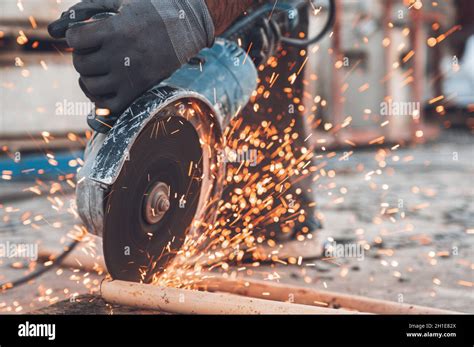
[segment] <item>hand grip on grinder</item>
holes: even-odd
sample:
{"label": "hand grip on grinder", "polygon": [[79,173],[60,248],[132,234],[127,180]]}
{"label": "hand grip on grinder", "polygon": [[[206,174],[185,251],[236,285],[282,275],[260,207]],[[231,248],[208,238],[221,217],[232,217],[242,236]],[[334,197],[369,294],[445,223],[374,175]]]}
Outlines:
{"label": "hand grip on grinder", "polygon": [[[85,25],[106,19],[117,14],[113,12],[101,12],[101,9],[82,9],[74,11],[74,13],[66,12],[63,13],[60,19],[52,23],[48,27],[48,31],[51,36],[58,39],[65,38],[66,32],[69,28]],[[97,108],[92,111],[87,117],[89,126],[94,130],[100,133],[107,133],[113,126],[116,122],[118,117],[109,114],[110,110]]]}

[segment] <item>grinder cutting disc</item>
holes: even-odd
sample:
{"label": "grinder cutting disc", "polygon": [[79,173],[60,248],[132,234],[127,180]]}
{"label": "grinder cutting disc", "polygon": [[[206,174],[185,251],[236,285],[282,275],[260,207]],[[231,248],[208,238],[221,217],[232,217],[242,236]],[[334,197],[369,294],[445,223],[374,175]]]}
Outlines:
{"label": "grinder cutting disc", "polygon": [[112,277],[120,280],[149,282],[154,274],[162,270],[167,263],[184,242],[185,234],[193,221],[198,206],[203,174],[203,151],[200,146],[199,137],[193,125],[184,118],[178,116],[162,115],[150,121],[134,142],[123,168],[106,199],[104,215],[104,252],[107,268]]}

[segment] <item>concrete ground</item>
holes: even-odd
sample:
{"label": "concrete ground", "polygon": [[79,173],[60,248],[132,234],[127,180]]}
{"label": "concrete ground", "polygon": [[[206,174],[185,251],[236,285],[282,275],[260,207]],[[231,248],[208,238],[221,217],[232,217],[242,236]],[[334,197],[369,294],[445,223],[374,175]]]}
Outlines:
{"label": "concrete ground", "polygon": [[[364,259],[345,258],[336,260],[338,265],[328,262],[316,262],[315,267],[289,268],[281,280],[300,284],[306,282],[307,286],[389,300],[473,313],[474,309],[474,197],[474,188],[472,181],[474,174],[474,137],[461,133],[450,133],[434,143],[412,149],[401,149],[385,160],[388,166],[381,175],[371,175],[371,180],[366,180],[368,171],[377,170],[376,149],[357,151],[349,161],[335,164],[337,174],[336,179],[320,184],[320,210],[324,218],[324,230],[320,233],[323,239],[330,237],[348,242],[365,240],[371,247],[364,255]],[[364,170],[360,171],[356,167],[363,162]],[[383,204],[390,204],[382,215]],[[339,192],[344,186],[347,191],[346,195]],[[336,183],[335,187],[328,188],[331,182]],[[394,155],[400,159],[394,163]],[[387,211],[396,207],[399,211]]]}
{"label": "concrete ground", "polygon": [[[385,158],[377,148],[357,149],[347,161],[334,159],[325,169],[335,169],[335,177],[318,180],[319,204],[325,227],[319,236],[323,239],[332,238],[341,243],[361,242],[368,245],[362,260],[346,257],[325,261],[321,260],[304,263],[299,266],[283,265],[258,267],[254,274],[257,279],[279,276],[281,282],[395,301],[474,313],[473,281],[474,208],[472,179],[474,175],[474,138],[466,133],[447,133],[434,143],[412,148],[398,148]],[[42,187],[36,183],[21,183],[1,182],[0,187],[0,243],[13,242],[41,242],[51,248],[60,249],[66,233],[80,225],[71,208],[75,197],[69,192],[55,194],[57,200],[31,192],[31,198],[14,200],[11,193],[36,185],[43,190],[50,190],[52,186]],[[71,269],[54,269],[31,283],[0,294],[0,313],[24,313],[30,311],[40,313],[144,313],[136,310],[110,306],[97,297],[98,287],[103,276]],[[12,262],[8,259],[0,258],[0,282],[18,278],[28,271],[28,262]],[[10,197],[3,201],[2,192]]]}

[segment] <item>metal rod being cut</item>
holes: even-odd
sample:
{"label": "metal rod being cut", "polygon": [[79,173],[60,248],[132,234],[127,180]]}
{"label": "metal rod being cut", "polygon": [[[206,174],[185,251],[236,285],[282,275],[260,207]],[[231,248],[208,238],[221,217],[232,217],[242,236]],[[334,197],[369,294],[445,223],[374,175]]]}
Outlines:
{"label": "metal rod being cut", "polygon": [[103,299],[110,303],[134,307],[171,313],[184,314],[204,314],[208,315],[217,314],[237,314],[241,315],[256,314],[355,314],[355,312],[317,307],[283,302],[244,297],[225,293],[213,293],[143,284],[121,281],[103,281],[101,288],[101,292]]}
{"label": "metal rod being cut", "polygon": [[205,280],[202,288],[209,291],[213,291],[226,292],[254,298],[264,298],[269,300],[284,301],[290,300],[295,303],[306,305],[318,305],[326,304],[330,307],[341,307],[350,310],[379,314],[461,314],[458,312],[445,310],[434,308],[394,302],[347,294],[316,290],[314,289],[287,285],[273,282],[243,279],[239,280],[228,280],[221,278],[213,278]]}

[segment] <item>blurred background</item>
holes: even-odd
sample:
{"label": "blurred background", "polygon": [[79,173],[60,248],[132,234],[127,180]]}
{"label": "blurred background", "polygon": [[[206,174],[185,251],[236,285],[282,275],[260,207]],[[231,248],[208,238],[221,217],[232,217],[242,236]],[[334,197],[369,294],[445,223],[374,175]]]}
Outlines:
{"label": "blurred background", "polygon": [[[352,126],[344,134],[357,140],[377,134],[384,135],[394,141],[415,140],[416,130],[428,128],[431,136],[435,136],[436,131],[427,125],[431,121],[445,129],[455,127],[473,128],[472,114],[474,73],[472,65],[474,54],[473,18],[474,8],[470,0],[417,1],[401,0],[344,0],[337,2],[338,18],[333,34],[319,45],[309,48],[316,53],[306,66],[306,92],[312,96],[307,102],[310,108],[317,104],[321,105],[318,115],[327,122],[341,123],[349,113],[352,118]],[[0,124],[2,138],[10,150],[31,148],[31,144],[25,143],[24,138],[37,138],[44,131],[55,137],[47,144],[53,146],[63,144],[69,132],[81,132],[87,130],[83,116],[91,107],[77,85],[77,75],[72,67],[70,53],[64,43],[52,40],[46,31],[47,24],[76,2],[68,0],[6,0],[1,2],[0,23],[0,63],[2,82]],[[381,105],[383,101],[406,102],[405,107],[411,108],[413,123],[409,117],[394,120],[384,129],[374,128],[374,120],[381,117]],[[314,27],[319,25],[316,17]]]}
{"label": "blurred background", "polygon": [[[321,233],[323,239],[350,239],[365,243],[371,256],[362,263],[349,259],[336,266],[321,263],[310,268],[285,270],[286,280],[324,288],[474,313],[473,292],[473,253],[474,215],[472,178],[473,173],[474,83],[474,2],[470,0],[337,0],[338,11],[335,27],[331,36],[301,54],[308,57],[305,63],[303,97],[295,102],[325,164],[319,169],[321,178],[316,182],[320,215],[325,227]],[[64,42],[51,39],[47,34],[46,25],[77,1],[67,0],[1,0],[0,5],[0,241],[45,242],[52,248],[61,249],[69,231],[81,228],[74,205],[75,173],[82,163],[82,150],[90,133],[86,124],[86,116],[93,106],[80,90],[69,50]],[[100,276],[76,277],[73,271],[54,272],[33,285],[0,295],[0,310],[6,312],[24,312],[80,293],[97,291]],[[32,270],[30,263],[0,258],[0,283]],[[310,24],[310,30],[317,31],[319,23],[316,18]],[[67,289],[58,277],[69,278]]]}

